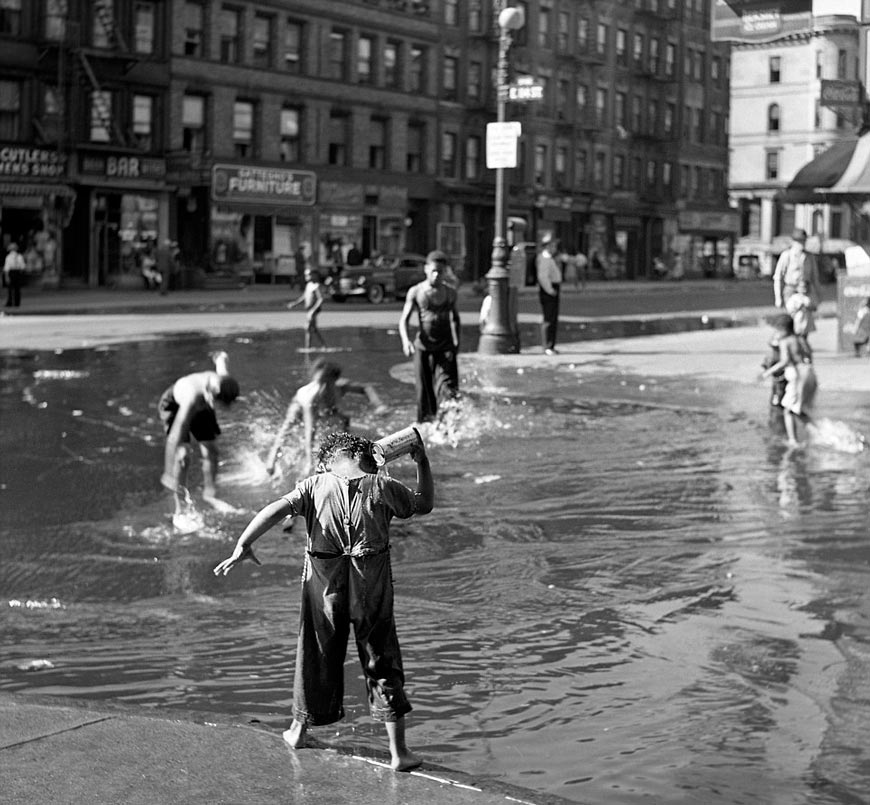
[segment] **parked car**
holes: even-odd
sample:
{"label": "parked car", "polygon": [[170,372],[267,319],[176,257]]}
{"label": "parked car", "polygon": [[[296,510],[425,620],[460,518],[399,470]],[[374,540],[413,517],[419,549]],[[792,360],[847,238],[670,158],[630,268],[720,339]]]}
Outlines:
{"label": "parked car", "polygon": [[374,304],[378,304],[389,298],[402,298],[410,287],[424,279],[425,256],[407,253],[393,258],[388,258],[380,265],[367,263],[360,266],[344,267],[332,292],[332,298],[339,303],[351,297],[363,298]]}

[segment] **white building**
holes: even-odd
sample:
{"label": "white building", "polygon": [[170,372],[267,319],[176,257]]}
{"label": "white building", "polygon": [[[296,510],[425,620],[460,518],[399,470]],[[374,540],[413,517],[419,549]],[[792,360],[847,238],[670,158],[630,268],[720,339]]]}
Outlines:
{"label": "white building", "polygon": [[793,204],[782,198],[782,192],[802,167],[836,142],[856,139],[861,122],[860,110],[839,113],[819,103],[822,79],[860,80],[859,23],[853,15],[814,16],[811,30],[761,44],[733,44],[731,56],[730,147],[729,192],[732,204],[740,211],[741,229],[734,260],[751,264],[755,255],[762,274],[772,273],[777,255],[786,248],[793,227],[804,228],[812,237],[807,248],[824,252],[838,252],[852,232],[852,211],[848,204]]}

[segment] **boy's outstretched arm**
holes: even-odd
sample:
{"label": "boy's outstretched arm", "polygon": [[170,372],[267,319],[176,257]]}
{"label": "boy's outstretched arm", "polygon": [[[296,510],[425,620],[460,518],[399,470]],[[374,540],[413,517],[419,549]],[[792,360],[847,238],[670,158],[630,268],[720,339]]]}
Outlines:
{"label": "boy's outstretched arm", "polygon": [[218,564],[213,571],[216,576],[225,575],[237,564],[249,558],[257,564],[261,564],[254,554],[250,546],[263,534],[291,513],[291,506],[287,500],[280,498],[266,506],[258,512],[246,527],[241,535],[231,556]]}
{"label": "boy's outstretched arm", "polygon": [[434,506],[434,482],[428,457],[424,447],[420,446],[414,448],[410,453],[417,466],[416,513],[421,514],[426,514],[431,512]]}

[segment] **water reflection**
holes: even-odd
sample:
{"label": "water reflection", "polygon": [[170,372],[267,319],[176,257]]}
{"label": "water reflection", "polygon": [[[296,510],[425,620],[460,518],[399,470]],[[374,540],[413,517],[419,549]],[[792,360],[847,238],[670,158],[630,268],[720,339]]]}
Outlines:
{"label": "water reflection", "polygon": [[[409,725],[412,744],[433,761],[582,802],[856,802],[870,789],[865,731],[870,699],[869,455],[818,443],[790,452],[766,421],[766,395],[662,381],[576,375],[564,368],[519,371],[469,356],[461,366],[468,397],[445,433],[427,433],[437,484],[438,505],[432,516],[394,525],[398,625],[414,709]],[[262,564],[217,581],[211,573],[253,511],[291,484],[302,453],[291,439],[276,480],[265,474],[263,461],[292,391],[307,378],[306,358],[279,335],[224,341],[198,337],[87,352],[8,356],[2,360],[0,401],[3,496],[0,633],[0,689],[228,712],[282,726],[289,715],[301,555],[301,535],[274,532],[257,543]],[[168,518],[171,506],[158,484],[163,435],[154,408],[158,394],[177,376],[200,368],[216,347],[229,350],[244,396],[223,418],[221,485],[240,516],[204,511],[204,528],[195,535],[174,536]],[[394,338],[367,330],[347,335],[340,361],[351,380],[374,382],[393,410],[377,417],[363,403],[350,414],[359,427],[383,434],[406,425],[415,404]],[[347,720],[316,737],[347,747],[381,747],[381,729],[371,724],[354,661],[349,663]],[[857,432],[870,430],[869,407],[845,396],[825,411]],[[411,466],[397,465],[395,474],[412,478]]]}

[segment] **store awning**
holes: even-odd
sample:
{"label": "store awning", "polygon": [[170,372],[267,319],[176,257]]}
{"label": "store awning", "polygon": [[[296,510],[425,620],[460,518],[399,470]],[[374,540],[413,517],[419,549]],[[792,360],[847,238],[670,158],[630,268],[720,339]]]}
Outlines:
{"label": "store awning", "polygon": [[44,184],[29,182],[0,182],[0,197],[7,196],[37,196],[52,195],[72,198],[76,195],[74,190],[67,185],[61,184]]}
{"label": "store awning", "polygon": [[870,131],[855,139],[838,142],[802,167],[781,195],[782,200],[797,203],[821,203],[870,197]]}

